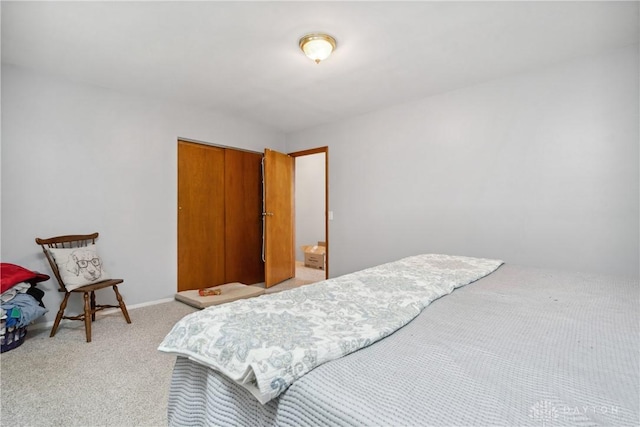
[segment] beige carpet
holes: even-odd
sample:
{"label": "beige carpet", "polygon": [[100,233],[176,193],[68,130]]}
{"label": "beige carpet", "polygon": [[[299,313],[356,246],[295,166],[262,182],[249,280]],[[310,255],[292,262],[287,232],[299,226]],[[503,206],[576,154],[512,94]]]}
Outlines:
{"label": "beige carpet", "polygon": [[314,268],[305,267],[304,262],[296,261],[296,279],[307,280],[314,282],[325,280],[325,271],[320,269]]}
{"label": "beige carpet", "polygon": [[[296,261],[296,274],[294,278],[282,282],[269,288],[265,289],[265,293],[273,293],[320,281],[325,280],[325,271],[320,269],[305,267],[303,262]],[[264,288],[264,283],[260,283],[253,286],[259,286]]]}
{"label": "beige carpet", "polygon": [[185,315],[197,309],[172,300],[171,302],[129,310],[132,323],[128,325],[118,311],[103,316],[99,312],[92,328],[92,343],[85,343],[83,322],[66,322],[61,325],[55,337],[49,338],[49,329],[29,330],[25,341],[19,348],[0,354],[1,381],[0,386],[0,425],[10,426],[167,426],[166,409],[170,379],[175,357],[157,351],[157,347],[175,323]]}
{"label": "beige carpet", "polygon": [[[119,311],[106,314],[98,313],[92,328],[92,343],[86,343],[83,322],[63,322],[54,338],[49,338],[49,329],[30,329],[24,342],[19,348],[0,354],[0,426],[167,426],[166,411],[169,386],[175,357],[158,351],[157,347],[178,320],[197,309],[177,301],[128,310],[133,323],[127,324]],[[298,266],[299,276],[268,289],[269,292],[276,292],[324,279],[324,271]]]}

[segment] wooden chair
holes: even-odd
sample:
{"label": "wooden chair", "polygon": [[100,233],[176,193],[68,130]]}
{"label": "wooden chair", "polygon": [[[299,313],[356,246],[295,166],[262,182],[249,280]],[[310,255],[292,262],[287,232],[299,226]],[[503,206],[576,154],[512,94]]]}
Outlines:
{"label": "wooden chair", "polygon": [[[71,290],[67,290],[61,274],[53,256],[48,250],[48,248],[79,248],[84,247],[90,244],[95,244],[95,241],[99,234],[98,232],[88,235],[72,235],[53,237],[45,239],[37,238],[35,240],[37,244],[41,246],[55,276],[59,285],[59,292],[64,292],[65,295],[62,301],[49,337],[54,337],[61,319],[77,320],[81,320],[85,322],[86,341],[91,343],[91,324],[95,319],[95,313],[106,308],[120,308],[125,318],[127,323],[131,322],[126,306],[118,290],[117,285],[123,283],[123,279],[110,279],[79,287]],[[73,293],[82,293],[84,298],[84,313],[73,316],[63,316],[69,297]],[[95,291],[108,287],[112,287],[115,293],[119,305],[100,305],[96,304]]]}

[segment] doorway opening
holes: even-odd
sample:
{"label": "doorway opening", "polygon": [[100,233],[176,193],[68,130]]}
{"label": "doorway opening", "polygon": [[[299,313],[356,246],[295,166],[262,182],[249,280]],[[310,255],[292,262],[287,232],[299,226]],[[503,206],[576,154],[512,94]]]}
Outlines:
{"label": "doorway opening", "polygon": [[294,158],[295,164],[295,242],[296,280],[301,281],[316,282],[328,278],[329,259],[328,224],[328,146],[288,154]]}

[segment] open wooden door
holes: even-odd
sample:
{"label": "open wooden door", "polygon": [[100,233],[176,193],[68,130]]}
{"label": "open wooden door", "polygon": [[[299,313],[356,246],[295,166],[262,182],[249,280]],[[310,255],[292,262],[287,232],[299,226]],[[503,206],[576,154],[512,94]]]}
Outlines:
{"label": "open wooden door", "polygon": [[265,284],[267,288],[295,276],[294,225],[294,160],[291,156],[271,150],[265,149],[263,170],[264,202],[263,220],[264,224],[264,242]]}

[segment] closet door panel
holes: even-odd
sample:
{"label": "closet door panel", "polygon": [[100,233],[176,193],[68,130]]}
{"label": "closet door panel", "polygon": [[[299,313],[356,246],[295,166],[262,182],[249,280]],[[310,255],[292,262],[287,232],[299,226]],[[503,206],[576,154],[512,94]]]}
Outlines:
{"label": "closet door panel", "polygon": [[262,224],[261,220],[262,204],[261,165],[262,154],[229,149],[225,149],[225,283],[240,282],[246,284],[252,284],[264,281],[264,266],[261,253],[262,247]]}
{"label": "closet door panel", "polygon": [[178,291],[197,289],[225,283],[225,177],[224,173],[225,149],[205,145],[179,141],[178,148]]}

